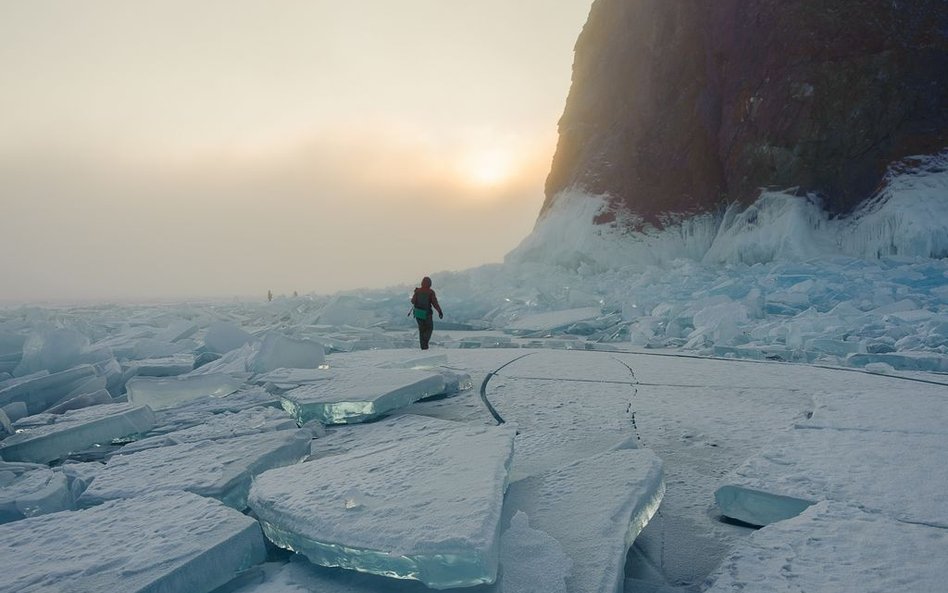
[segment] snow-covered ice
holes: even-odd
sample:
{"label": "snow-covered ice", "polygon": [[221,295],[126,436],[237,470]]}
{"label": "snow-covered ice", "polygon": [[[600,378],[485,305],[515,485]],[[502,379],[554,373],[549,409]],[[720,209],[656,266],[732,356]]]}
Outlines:
{"label": "snow-covered ice", "polygon": [[137,497],[149,492],[162,491],[187,491],[217,499],[240,511],[246,507],[247,495],[253,478],[266,470],[297,463],[308,454],[312,432],[305,428],[296,430],[284,430],[210,441],[200,441],[149,449],[127,455],[114,455],[77,501],[83,507],[93,506],[107,500]]}
{"label": "snow-covered ice", "polygon": [[253,482],[249,502],[269,538],[280,546],[303,553],[314,563],[420,581],[433,588],[463,587],[494,582],[497,575],[501,511],[508,470],[513,451],[513,429],[459,424],[453,430],[415,436],[394,444],[364,448],[264,473]]}
{"label": "snow-covered ice", "polygon": [[24,461],[46,463],[97,445],[108,444],[114,439],[146,433],[154,426],[154,414],[148,406],[129,404],[104,404],[72,411],[56,417],[53,422],[24,430],[0,442],[0,457],[8,461]]}
{"label": "snow-covered ice", "polygon": [[948,557],[948,533],[945,529],[899,521],[841,503],[821,502],[797,517],[761,529],[737,546],[711,578],[713,582],[706,593],[730,593],[741,591],[772,593],[792,591],[846,593],[890,593],[894,591],[910,591],[914,593],[935,593],[945,590],[944,558]]}
{"label": "snow-covered ice", "polygon": [[184,492],[165,492],[105,504],[89,509],[48,514],[0,526],[0,555],[4,560],[4,573],[0,583],[0,593],[95,593],[106,591],[129,593],[183,592],[208,593],[231,580],[235,574],[265,560],[266,552],[259,526],[255,521],[215,501]]}
{"label": "snow-covered ice", "polygon": [[445,389],[445,380],[440,374],[412,369],[381,369],[373,368],[351,369],[339,368],[325,371],[330,379],[294,389],[282,395],[283,407],[302,424],[314,420],[327,424],[363,422],[376,418],[423,398],[443,393]]}

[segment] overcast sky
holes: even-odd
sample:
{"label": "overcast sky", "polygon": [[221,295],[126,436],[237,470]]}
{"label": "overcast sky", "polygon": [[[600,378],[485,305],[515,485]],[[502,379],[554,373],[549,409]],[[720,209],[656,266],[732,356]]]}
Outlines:
{"label": "overcast sky", "polygon": [[531,230],[541,204],[543,183],[555,148],[556,127],[569,87],[573,48],[592,0],[361,0],[331,2],[319,0],[0,0],[0,273],[3,302],[152,299],[216,296],[256,297],[266,293],[319,292],[417,282],[420,275],[498,261]]}

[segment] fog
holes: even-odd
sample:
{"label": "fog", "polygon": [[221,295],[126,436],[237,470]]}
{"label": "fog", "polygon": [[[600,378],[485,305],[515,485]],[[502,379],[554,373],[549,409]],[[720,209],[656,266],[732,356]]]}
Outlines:
{"label": "fog", "polygon": [[320,292],[413,283],[423,274],[498,261],[530,231],[543,199],[542,188],[556,142],[556,126],[568,89],[573,46],[591,2],[542,3],[414,1],[396,4],[380,0],[341,5],[324,2],[166,2],[92,1],[80,3],[43,1],[0,4],[0,224],[0,275],[3,279],[2,302],[60,302],[224,297],[261,298],[267,293]]}

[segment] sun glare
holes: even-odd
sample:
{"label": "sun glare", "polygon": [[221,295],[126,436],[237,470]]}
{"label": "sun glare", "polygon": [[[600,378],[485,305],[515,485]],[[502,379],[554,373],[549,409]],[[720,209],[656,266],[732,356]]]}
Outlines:
{"label": "sun glare", "polygon": [[468,155],[462,162],[460,167],[462,176],[469,184],[480,187],[492,187],[503,184],[513,176],[515,167],[513,157],[509,152],[500,150],[487,150]]}

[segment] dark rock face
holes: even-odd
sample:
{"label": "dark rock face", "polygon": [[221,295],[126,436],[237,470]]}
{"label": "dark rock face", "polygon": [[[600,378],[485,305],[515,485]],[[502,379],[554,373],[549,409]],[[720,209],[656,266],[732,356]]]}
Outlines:
{"label": "dark rock face", "polygon": [[596,0],[576,46],[572,86],[559,127],[560,138],[546,187],[545,213],[559,191],[575,186],[596,194],[609,193],[616,211],[634,214],[647,223],[660,225],[673,217],[715,210],[729,202],[752,203],[764,187],[819,193],[832,214],[847,214],[877,190],[888,165],[907,156],[936,153],[948,147],[948,0]]}

